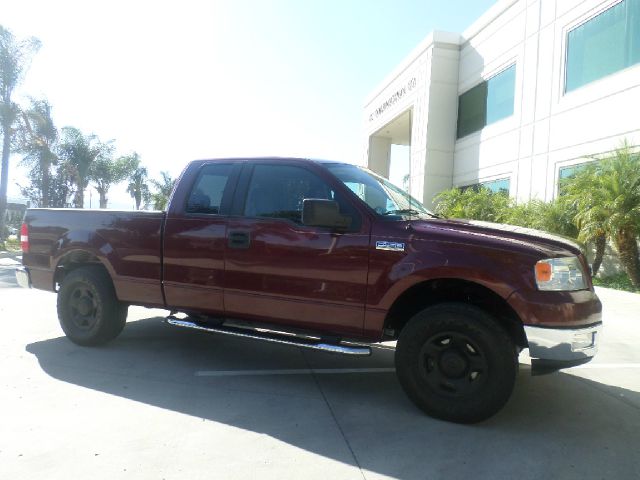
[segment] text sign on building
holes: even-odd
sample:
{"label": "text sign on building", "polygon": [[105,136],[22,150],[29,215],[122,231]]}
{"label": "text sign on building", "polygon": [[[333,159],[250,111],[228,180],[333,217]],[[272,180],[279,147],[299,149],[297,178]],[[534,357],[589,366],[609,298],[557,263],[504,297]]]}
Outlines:
{"label": "text sign on building", "polygon": [[369,115],[369,121],[372,121],[377,118],[384,113],[387,109],[395,104],[405,96],[409,92],[415,88],[417,84],[417,81],[415,77],[413,77],[404,85],[396,91],[384,102]]}

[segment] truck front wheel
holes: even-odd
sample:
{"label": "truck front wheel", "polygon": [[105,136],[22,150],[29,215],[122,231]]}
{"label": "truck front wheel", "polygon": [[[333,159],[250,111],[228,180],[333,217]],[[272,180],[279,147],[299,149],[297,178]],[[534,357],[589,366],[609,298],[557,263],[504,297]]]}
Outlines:
{"label": "truck front wheel", "polygon": [[476,307],[460,303],[443,303],[425,309],[414,316],[402,330],[397,343],[395,358],[397,375],[403,388],[412,401],[430,416],[458,423],[475,423],[489,418],[502,408],[511,395],[515,382],[518,366],[514,345],[509,336],[490,315]]}
{"label": "truck front wheel", "polygon": [[85,346],[91,346],[103,344],[115,338],[122,330],[126,322],[127,306],[118,301],[113,285],[109,276],[103,268],[98,266],[88,266],[75,269],[66,275],[63,280],[57,298],[57,311],[60,324],[66,336],[74,343]]}

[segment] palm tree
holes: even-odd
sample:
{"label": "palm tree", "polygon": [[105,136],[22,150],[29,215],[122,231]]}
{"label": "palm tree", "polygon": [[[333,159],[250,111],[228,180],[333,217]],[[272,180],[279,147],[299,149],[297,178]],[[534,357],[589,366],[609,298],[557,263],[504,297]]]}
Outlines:
{"label": "palm tree", "polygon": [[[148,180],[148,172],[146,168],[138,166],[131,174],[129,177],[129,183],[127,187],[127,191],[135,201],[135,206],[136,210],[139,210],[143,200],[146,205],[150,199],[150,193],[147,182]],[[139,157],[137,153],[134,153],[135,158],[139,161]]]}
{"label": "palm tree", "polygon": [[14,124],[18,116],[18,107],[12,100],[12,96],[15,89],[21,82],[33,56],[40,47],[40,41],[33,36],[22,40],[17,40],[10,31],[0,25],[0,125],[3,135],[3,143],[0,173],[0,241],[4,239],[5,221],[5,215],[7,204],[7,195],[9,168],[9,160],[14,132]]}
{"label": "palm tree", "polygon": [[[592,264],[592,275],[597,275],[605,254],[608,235],[605,228],[604,212],[593,209],[590,203],[599,201],[595,196],[586,194],[592,189],[597,168],[595,164],[588,164],[571,177],[564,180],[560,186],[560,195],[559,199],[573,215],[574,224],[578,227],[578,240],[587,243],[593,243],[595,250],[594,260]],[[590,210],[588,222],[584,214]]]}
{"label": "palm tree", "polygon": [[37,192],[37,205],[45,208],[51,206],[51,168],[56,165],[58,159],[55,153],[56,143],[58,139],[58,131],[54,124],[51,114],[51,106],[46,99],[31,99],[31,105],[29,109],[22,112],[22,122],[23,126],[20,137],[19,149],[24,155],[22,163],[30,167],[32,184]]}
{"label": "palm tree", "polygon": [[107,208],[107,194],[111,186],[125,180],[138,166],[139,161],[137,155],[123,156],[114,160],[112,157],[112,148],[105,149],[92,164],[89,174],[90,179],[94,182],[95,187],[99,194],[100,208]]}
{"label": "palm tree", "polygon": [[151,194],[154,210],[164,210],[167,205],[175,184],[175,180],[171,178],[168,172],[161,172],[162,177],[161,181],[152,180],[153,185],[156,187],[157,191]]}
{"label": "palm tree", "polygon": [[627,141],[611,154],[587,166],[575,175],[575,185],[580,185],[582,189],[582,196],[578,198],[575,191],[577,210],[576,221],[584,238],[594,238],[604,236],[612,239],[616,247],[621,263],[634,287],[640,290],[640,262],[637,239],[640,229],[640,154],[632,150]]}
{"label": "palm tree", "polygon": [[62,130],[62,137],[59,147],[59,157],[67,163],[73,173],[74,181],[76,188],[74,203],[74,208],[84,208],[84,194],[89,182],[92,165],[96,160],[102,156],[108,156],[113,148],[110,142],[105,143],[101,143],[98,137],[92,134],[85,136],[79,129],[72,127],[64,127]]}
{"label": "palm tree", "polygon": [[410,174],[408,173],[402,177],[402,187],[408,194],[410,190]]}

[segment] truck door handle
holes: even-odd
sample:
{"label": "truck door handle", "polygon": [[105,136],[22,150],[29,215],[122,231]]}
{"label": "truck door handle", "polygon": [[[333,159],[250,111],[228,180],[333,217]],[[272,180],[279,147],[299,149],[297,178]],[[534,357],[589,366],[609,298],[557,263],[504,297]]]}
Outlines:
{"label": "truck door handle", "polygon": [[245,249],[249,248],[250,244],[250,236],[249,232],[241,231],[230,231],[228,235],[228,246],[231,248],[241,249]]}

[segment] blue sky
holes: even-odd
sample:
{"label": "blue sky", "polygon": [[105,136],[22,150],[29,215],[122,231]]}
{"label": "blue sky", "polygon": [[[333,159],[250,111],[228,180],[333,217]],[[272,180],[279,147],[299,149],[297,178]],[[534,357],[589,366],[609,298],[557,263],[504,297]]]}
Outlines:
{"label": "blue sky", "polygon": [[[27,95],[48,97],[57,126],[73,125],[104,140],[115,139],[119,154],[137,150],[153,175],[165,170],[176,176],[190,159],[226,156],[257,155],[294,155],[358,161],[363,152],[362,107],[366,97],[433,29],[462,32],[495,2],[488,0],[451,0],[446,2],[427,0],[254,0],[155,2],[104,1],[100,2],[25,0],[4,3],[1,24],[20,36],[35,35],[43,44],[17,97],[19,101]],[[129,208],[131,204],[122,186],[112,191],[110,207]],[[13,184],[22,179],[14,157],[10,194],[18,194]]]}

